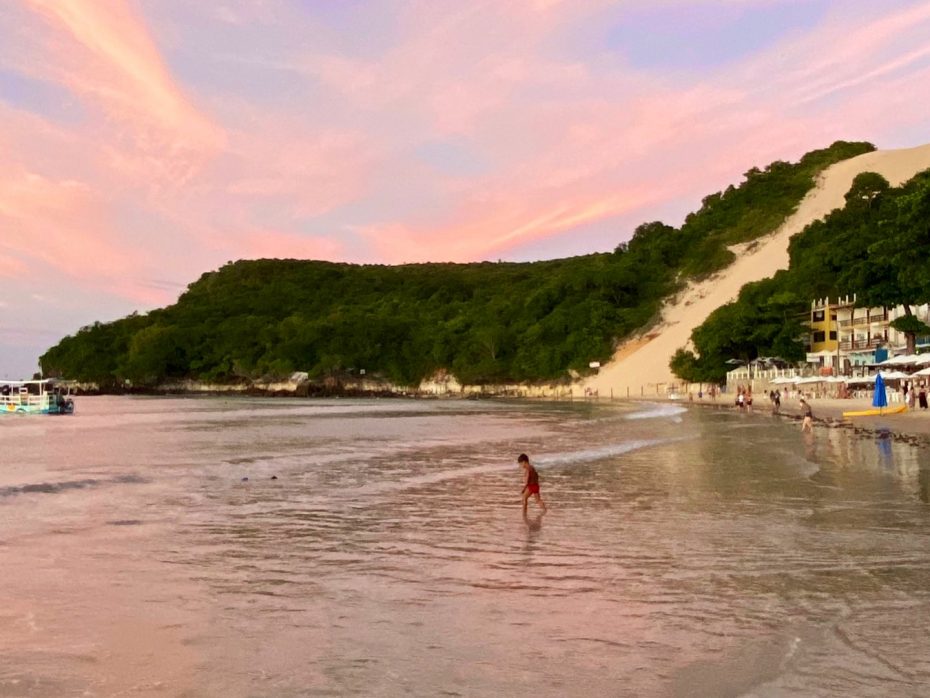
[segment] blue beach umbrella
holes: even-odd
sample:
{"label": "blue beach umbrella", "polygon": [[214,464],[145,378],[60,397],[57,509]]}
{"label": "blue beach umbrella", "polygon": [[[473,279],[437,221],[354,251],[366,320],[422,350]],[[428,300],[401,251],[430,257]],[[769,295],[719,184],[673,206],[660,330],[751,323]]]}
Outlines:
{"label": "blue beach umbrella", "polygon": [[887,398],[884,380],[879,372],[876,377],[872,405],[875,407],[883,408],[887,406]]}

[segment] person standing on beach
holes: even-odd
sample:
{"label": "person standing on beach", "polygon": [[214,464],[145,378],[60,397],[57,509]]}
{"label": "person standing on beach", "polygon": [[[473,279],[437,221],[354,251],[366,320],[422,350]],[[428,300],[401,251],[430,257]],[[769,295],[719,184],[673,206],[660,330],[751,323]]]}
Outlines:
{"label": "person standing on beach", "polygon": [[520,454],[518,458],[518,463],[524,470],[524,486],[522,492],[522,502],[524,515],[526,515],[529,496],[533,495],[537,504],[545,512],[547,508],[540,495],[539,477],[537,471],[530,462],[527,454]]}
{"label": "person standing on beach", "polygon": [[812,411],[810,406],[803,397],[800,400],[800,407],[803,415],[802,432],[812,432]]}

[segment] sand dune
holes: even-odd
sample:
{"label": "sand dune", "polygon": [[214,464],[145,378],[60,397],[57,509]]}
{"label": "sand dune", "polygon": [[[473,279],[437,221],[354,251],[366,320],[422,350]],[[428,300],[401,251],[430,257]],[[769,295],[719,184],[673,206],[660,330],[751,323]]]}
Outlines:
{"label": "sand dune", "polygon": [[716,308],[735,299],[744,284],[772,276],[777,270],[788,268],[788,240],[810,223],[824,217],[833,210],[843,206],[845,194],[857,174],[868,171],[880,172],[892,185],[899,185],[923,170],[930,168],[930,144],[914,148],[871,152],[833,165],[822,173],[815,188],[803,199],[796,212],[775,232],[750,244],[731,248],[737,253],[737,260],[729,267],[710,279],[690,285],[663,306],[661,323],[644,337],[635,338],[618,349],[613,360],[600,370],[600,374],[585,380],[584,387],[597,389],[602,397],[612,390],[616,396],[626,395],[654,394],[666,384],[678,382],[667,366],[676,349],[687,345],[692,331]]}

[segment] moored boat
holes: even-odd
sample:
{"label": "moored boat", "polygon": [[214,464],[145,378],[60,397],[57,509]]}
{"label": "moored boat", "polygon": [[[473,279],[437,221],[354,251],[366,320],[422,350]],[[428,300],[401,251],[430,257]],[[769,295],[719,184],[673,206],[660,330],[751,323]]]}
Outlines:
{"label": "moored boat", "polygon": [[70,386],[66,383],[52,379],[43,379],[24,381],[0,381],[0,414],[48,414],[53,415],[74,414],[74,402],[71,396]]}

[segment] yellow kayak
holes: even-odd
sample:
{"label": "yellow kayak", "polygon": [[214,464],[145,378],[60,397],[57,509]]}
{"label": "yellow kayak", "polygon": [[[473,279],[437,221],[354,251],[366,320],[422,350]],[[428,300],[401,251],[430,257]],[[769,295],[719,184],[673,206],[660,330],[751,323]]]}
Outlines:
{"label": "yellow kayak", "polygon": [[866,410],[843,412],[843,417],[883,416],[888,415],[904,413],[908,409],[906,405],[899,405],[899,406],[880,408],[874,408]]}

